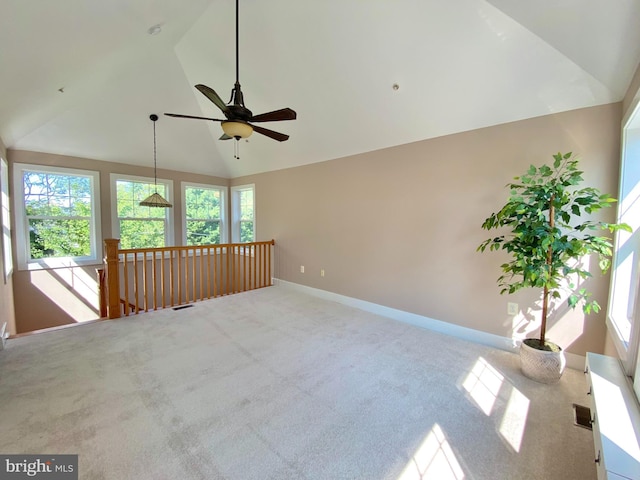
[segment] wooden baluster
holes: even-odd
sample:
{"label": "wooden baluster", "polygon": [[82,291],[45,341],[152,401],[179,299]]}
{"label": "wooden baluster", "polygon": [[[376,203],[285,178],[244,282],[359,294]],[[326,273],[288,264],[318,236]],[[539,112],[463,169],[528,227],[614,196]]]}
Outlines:
{"label": "wooden baluster", "polygon": [[106,277],[105,268],[96,268],[97,281],[98,285],[99,305],[99,314],[101,318],[107,317],[107,311],[108,313],[107,304],[107,296]]}
{"label": "wooden baluster", "polygon": [[178,257],[178,270],[177,274],[178,280],[178,300],[177,304],[180,305],[182,304],[182,251],[178,249],[177,253]]}
{"label": "wooden baluster", "polygon": [[228,294],[229,292],[230,280],[230,261],[232,253],[232,245],[228,245],[226,251],[226,280],[225,285],[224,294]]}
{"label": "wooden baluster", "polygon": [[197,249],[195,246],[193,249],[193,269],[192,273],[193,291],[193,296],[192,298],[194,303],[196,302],[197,298],[197,284],[196,280],[197,268]]}
{"label": "wooden baluster", "polygon": [[214,247],[213,266],[213,284],[214,298],[218,296],[219,290],[218,279],[219,281],[218,270],[218,255],[220,248],[218,247]]}
{"label": "wooden baluster", "polygon": [[157,311],[157,275],[156,254],[156,250],[152,250],[152,283],[151,290],[153,301],[153,309]]}
{"label": "wooden baluster", "polygon": [[211,298],[211,247],[207,247],[207,271],[206,275],[207,289],[207,298]]}
{"label": "wooden baluster", "polygon": [[247,285],[247,247],[246,245],[243,249],[243,291],[247,291],[248,290]]}
{"label": "wooden baluster", "polygon": [[[165,251],[162,251],[161,260],[161,288],[160,286],[161,294],[161,303],[163,310],[166,306],[165,295],[165,284],[166,280],[165,267]],[[169,250],[170,254],[171,250]]]}
{"label": "wooden baluster", "polygon": [[267,246],[267,255],[268,261],[267,259],[268,273],[268,285],[271,286],[273,285],[272,279],[273,279],[271,268],[272,268],[272,246],[274,243],[273,239]]}
{"label": "wooden baluster", "polygon": [[240,286],[239,284],[240,280],[239,275],[240,277],[240,265],[241,255],[240,253],[241,245],[238,245],[234,250],[234,263],[233,267],[234,281],[234,288],[233,292],[236,293],[239,291]]}
{"label": "wooden baluster", "polygon": [[140,311],[139,304],[139,278],[138,256],[136,252],[132,253],[133,257],[134,281],[134,300],[135,312],[136,314]]}
{"label": "wooden baluster", "polygon": [[174,251],[170,249],[169,254],[169,296],[170,296],[169,300],[169,304],[172,308],[174,305],[174,297],[175,293],[174,288],[174,282],[175,278],[174,273],[174,254],[173,256]]}
{"label": "wooden baluster", "polygon": [[258,288],[258,257],[259,253],[257,245],[258,244],[254,244],[253,249],[254,247],[253,266],[254,266],[253,277],[254,288]]}
{"label": "wooden baluster", "polygon": [[203,277],[204,271],[203,273],[204,267],[204,250],[202,246],[199,246],[199,250],[200,254],[199,259],[199,265],[200,269],[199,273],[200,287],[200,301],[204,300],[204,282],[203,284],[204,279]]}
{"label": "wooden baluster", "polygon": [[127,254],[123,254],[123,272],[124,294],[124,312],[125,316],[129,316],[130,312],[129,289],[129,280],[128,263]]}
{"label": "wooden baluster", "polygon": [[142,253],[143,269],[142,268],[143,279],[142,277],[143,283],[143,299],[144,311],[147,312],[149,307],[148,303],[148,269],[147,265],[148,261],[147,256],[147,251],[143,249]]}
{"label": "wooden baluster", "polygon": [[120,303],[118,261],[118,247],[119,239],[104,239],[105,253],[105,259],[107,279],[107,289],[108,301],[107,299],[108,317],[111,319],[120,317]]}
{"label": "wooden baluster", "polygon": [[188,277],[189,271],[189,264],[188,251],[187,249],[183,249],[184,255],[184,272],[185,296],[184,294],[185,303],[189,303],[189,275]]}

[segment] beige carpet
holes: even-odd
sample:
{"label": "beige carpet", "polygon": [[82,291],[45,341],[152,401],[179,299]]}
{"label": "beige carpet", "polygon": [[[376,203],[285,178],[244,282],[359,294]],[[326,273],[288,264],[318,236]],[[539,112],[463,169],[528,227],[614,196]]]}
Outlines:
{"label": "beige carpet", "polygon": [[180,311],[167,310],[11,340],[0,354],[0,453],[78,453],[81,479],[294,479],[439,480],[484,479],[587,480],[596,478],[591,432],[573,425],[572,402],[588,405],[583,373],[568,370],[558,386],[547,386],[530,381],[520,374],[516,355],[444,336],[278,286],[199,303]]}

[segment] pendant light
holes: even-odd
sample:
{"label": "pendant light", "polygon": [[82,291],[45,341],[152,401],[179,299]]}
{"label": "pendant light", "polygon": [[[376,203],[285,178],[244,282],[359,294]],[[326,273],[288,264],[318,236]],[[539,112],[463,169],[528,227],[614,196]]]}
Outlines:
{"label": "pendant light", "polygon": [[155,123],[158,119],[158,116],[152,113],[149,118],[153,123],[153,133],[154,147],[153,151],[154,165],[154,180],[155,192],[149,196],[139,203],[140,206],[156,207],[161,208],[168,208],[172,207],[172,204],[162,197],[157,191],[157,162],[156,158],[157,154],[156,149],[156,128]]}

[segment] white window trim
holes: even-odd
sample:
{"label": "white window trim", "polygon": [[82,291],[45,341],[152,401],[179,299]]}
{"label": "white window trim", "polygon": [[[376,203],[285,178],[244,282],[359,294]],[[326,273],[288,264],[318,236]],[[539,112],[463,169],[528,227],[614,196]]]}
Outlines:
{"label": "white window trim", "polygon": [[[102,261],[102,247],[100,195],[100,183],[99,172],[95,171],[51,166],[13,163],[13,189],[16,229],[16,251],[18,270],[34,270],[97,264]],[[82,257],[64,257],[32,260],[29,258],[28,223],[26,219],[26,210],[24,202],[24,188],[23,181],[24,171],[28,171],[48,173],[58,173],[75,176],[90,176],[92,187],[92,220],[90,224],[90,233],[91,255]]]}
{"label": "white window trim", "polygon": [[256,201],[255,184],[246,184],[231,187],[231,238],[233,243],[240,243],[240,203],[238,199],[240,191],[251,190],[253,191],[254,206],[253,221],[253,240],[256,241]]}
{"label": "white window trim", "polygon": [[181,181],[182,216],[182,244],[187,247],[187,237],[186,192],[186,188],[190,187],[217,190],[221,191],[220,210],[220,229],[221,233],[220,238],[220,243],[227,243],[228,236],[227,213],[227,193],[228,187],[219,185],[205,184]]}
{"label": "white window trim", "polygon": [[[112,222],[112,234],[114,238],[120,238],[119,223],[119,218],[117,212],[117,180],[136,181],[154,184],[154,178],[150,177],[138,176],[110,173],[110,179]],[[164,208],[165,212],[165,223],[166,227],[165,234],[165,246],[174,246],[174,221],[173,208]],[[156,183],[165,186],[165,198],[168,202],[173,204],[173,180],[156,178]]]}

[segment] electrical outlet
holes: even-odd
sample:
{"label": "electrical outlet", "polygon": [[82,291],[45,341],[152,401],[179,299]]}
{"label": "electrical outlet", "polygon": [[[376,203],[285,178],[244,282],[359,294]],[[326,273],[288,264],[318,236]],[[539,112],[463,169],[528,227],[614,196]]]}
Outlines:
{"label": "electrical outlet", "polygon": [[300,273],[304,273],[305,272],[305,268],[302,264],[300,267]]}
{"label": "electrical outlet", "polygon": [[323,277],[325,276],[325,271],[326,270],[322,269],[320,271],[320,276]]}
{"label": "electrical outlet", "polygon": [[517,315],[518,311],[518,304],[516,303],[508,302],[507,307],[507,311],[508,315]]}

